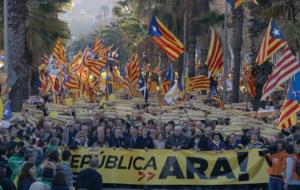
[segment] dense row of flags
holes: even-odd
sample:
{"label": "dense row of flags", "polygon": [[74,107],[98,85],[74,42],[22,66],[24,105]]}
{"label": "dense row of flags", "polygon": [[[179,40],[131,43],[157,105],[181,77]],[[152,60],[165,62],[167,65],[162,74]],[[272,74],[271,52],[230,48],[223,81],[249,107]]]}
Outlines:
{"label": "dense row of flags", "polygon": [[278,88],[283,85],[290,79],[290,84],[288,94],[286,99],[281,109],[281,113],[280,117],[278,121],[278,126],[281,128],[285,128],[293,126],[297,123],[297,113],[300,107],[300,98],[299,94],[300,86],[300,65],[295,56],[290,49],[280,29],[274,20],[271,20],[266,31],[265,35],[257,56],[256,60],[256,64],[260,65],[265,63],[268,60],[276,53],[278,53],[281,49],[280,57],[267,81],[263,87],[262,96],[261,100],[264,100],[268,97]]}
{"label": "dense row of flags", "polygon": [[[87,47],[83,52],[79,52],[70,63],[67,63],[66,53],[60,40],[59,39],[55,45],[51,56],[42,58],[42,63],[39,69],[41,85],[40,90],[42,94],[52,94],[54,102],[64,90],[75,92],[77,97],[86,96],[90,97],[90,101],[96,101],[96,95],[105,90],[106,98],[113,94],[113,87],[117,85],[121,88],[126,89],[130,97],[144,96],[146,102],[152,87],[151,74],[157,75],[159,79],[157,84],[160,94],[163,95],[164,103],[171,104],[176,104],[176,100],[180,97],[184,99],[186,93],[202,90],[209,90],[211,86],[211,80],[217,80],[222,71],[223,65],[223,59],[222,40],[214,28],[211,28],[211,37],[209,49],[205,64],[207,65],[209,72],[209,76],[205,76],[201,75],[193,77],[183,76],[187,80],[179,80],[173,69],[173,63],[183,54],[185,49],[183,44],[176,37],[156,16],[153,16],[149,25],[148,35],[152,40],[170,59],[164,77],[163,74],[163,65],[160,61],[152,70],[149,64],[146,64],[142,67],[136,54],[133,55],[125,66],[126,73],[121,77],[118,67],[113,66],[119,59],[119,47],[112,46],[108,47],[104,47],[103,40],[100,38],[95,41],[92,47]],[[289,92],[286,101],[282,107],[281,114],[278,124],[280,128],[285,128],[294,125],[296,121],[295,116],[299,108],[299,94],[300,66],[287,44],[280,29],[274,20],[271,20],[264,37],[256,58],[255,63],[259,65],[263,64],[268,60],[276,53],[283,49],[280,54],[280,58],[263,88],[262,100],[264,100],[272,94],[272,92],[283,85],[291,78]],[[254,79],[254,67],[250,66],[247,71],[247,79],[244,81],[248,94],[253,97],[257,94]],[[226,0],[235,8],[237,8],[247,1],[243,0]],[[218,102],[222,110],[224,108],[224,104],[221,98],[213,95],[212,99]],[[251,0],[252,3],[258,4],[255,0]]]}
{"label": "dense row of flags", "polygon": [[[300,101],[300,91],[295,90],[295,84],[300,84],[300,78],[296,75],[300,70],[300,66],[292,52],[288,46],[287,42],[284,38],[282,33],[274,20],[271,20],[264,37],[256,58],[255,63],[259,65],[263,64],[271,58],[274,54],[283,49],[284,50],[280,53],[280,57],[266,83],[263,88],[262,100],[264,100],[272,94],[276,89],[280,88],[286,82],[291,79],[289,94],[281,110],[281,115],[278,124],[279,127],[284,128],[295,125],[297,121],[296,114],[300,108],[298,98]],[[210,75],[215,80],[222,70],[223,64],[223,60],[222,43],[216,31],[212,27],[211,32],[211,40],[207,58],[205,63],[208,67]],[[150,25],[149,34],[151,37],[155,36],[154,43],[158,45],[173,61],[179,57],[180,53],[174,54],[174,51],[170,51],[170,47],[169,44],[159,43],[158,39],[160,39],[165,35],[161,33],[159,28],[161,21],[157,26],[157,18],[153,17]],[[208,89],[210,85],[210,79],[206,76],[195,76],[187,79],[187,83],[185,84],[189,90],[195,90]],[[246,86],[248,94],[253,97],[256,95],[256,88],[254,78],[254,69],[251,65],[247,73],[247,77]],[[177,94],[178,84],[176,81],[167,93],[166,100],[167,102],[171,103],[172,97],[175,98]],[[244,0],[227,0],[234,8],[237,8],[245,2]],[[154,70],[156,74],[161,72],[161,66],[160,63]],[[222,100],[218,97],[213,97],[214,100]],[[179,43],[177,47],[181,47],[181,43]],[[164,80],[165,84],[170,80]],[[253,2],[257,4],[256,0],[251,2]],[[178,42],[177,37],[175,42]],[[221,102],[220,105],[224,105]]]}

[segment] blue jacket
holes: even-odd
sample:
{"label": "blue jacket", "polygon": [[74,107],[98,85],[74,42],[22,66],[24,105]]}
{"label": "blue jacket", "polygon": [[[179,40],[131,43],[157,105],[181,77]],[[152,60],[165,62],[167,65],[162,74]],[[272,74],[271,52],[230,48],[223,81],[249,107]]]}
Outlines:
{"label": "blue jacket", "polygon": [[29,179],[23,179],[18,185],[18,190],[29,190],[31,185],[34,181],[33,181]]}

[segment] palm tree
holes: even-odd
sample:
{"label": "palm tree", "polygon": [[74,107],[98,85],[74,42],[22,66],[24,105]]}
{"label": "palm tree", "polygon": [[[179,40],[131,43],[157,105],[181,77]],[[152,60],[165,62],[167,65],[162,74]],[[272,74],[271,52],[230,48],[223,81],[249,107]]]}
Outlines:
{"label": "palm tree", "polygon": [[235,102],[239,102],[239,95],[240,87],[239,89],[240,81],[240,75],[241,57],[241,53],[243,41],[243,32],[244,14],[244,10],[242,6],[236,9],[232,9],[232,14],[233,12],[232,19],[232,27],[233,31],[232,32],[234,36],[232,39],[233,50],[234,58],[234,70],[233,89],[233,96],[232,101]]}
{"label": "palm tree", "polygon": [[12,101],[13,110],[20,110],[22,105],[23,100],[27,99],[28,95],[28,85],[27,83],[29,79],[29,71],[30,65],[28,61],[27,62],[28,55],[26,51],[26,19],[28,14],[28,10],[26,7],[27,0],[9,0],[8,3],[8,12],[10,13],[8,16],[8,31],[9,35],[8,39],[9,47],[9,54],[4,56],[8,56],[10,61],[10,70],[14,71],[15,74],[13,75],[10,74],[9,79],[16,79],[15,83],[11,90],[10,97]]}
{"label": "palm tree", "polygon": [[8,56],[10,61],[10,68],[12,72],[9,77],[9,79],[13,85],[10,95],[12,102],[12,109],[17,111],[21,109],[22,105],[22,101],[28,99],[29,87],[28,82],[31,78],[32,62],[37,63],[42,51],[49,51],[57,37],[67,37],[69,32],[64,28],[68,27],[59,21],[58,25],[57,13],[61,4],[53,5],[53,3],[65,3],[71,1],[63,0],[60,1],[56,0],[46,0],[42,1],[30,0],[10,0],[8,3],[8,10],[9,14],[8,23],[8,30],[9,36],[8,40],[9,44],[9,52]]}

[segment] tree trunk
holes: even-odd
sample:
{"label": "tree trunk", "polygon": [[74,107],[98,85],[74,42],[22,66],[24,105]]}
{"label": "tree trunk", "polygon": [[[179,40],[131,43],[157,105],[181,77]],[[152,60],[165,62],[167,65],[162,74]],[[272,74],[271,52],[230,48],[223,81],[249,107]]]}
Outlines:
{"label": "tree trunk", "polygon": [[[199,48],[200,58],[200,66],[199,73],[202,75],[208,75],[208,69],[205,63],[207,56],[209,46],[210,42],[210,38],[209,31],[210,31],[209,24],[204,22],[200,23],[194,23],[199,26],[198,27],[198,28],[194,30],[198,32],[195,34],[198,38],[199,43],[199,47],[197,43],[197,48]],[[205,0],[196,1],[198,2],[198,10],[195,11],[200,15],[197,16],[205,16],[210,10],[209,5],[209,1]]]}
{"label": "tree trunk", "polygon": [[9,27],[8,28],[9,38],[8,36],[9,50],[10,50],[8,54],[10,62],[10,67],[16,74],[17,78],[15,83],[12,87],[11,93],[10,94],[10,98],[12,102],[12,111],[20,111],[22,107],[22,101],[28,99],[28,89],[29,71],[29,63],[27,62],[26,47],[26,31],[25,24],[27,13],[27,9],[26,4],[27,0],[8,0],[8,6],[9,12],[8,23]]}
{"label": "tree trunk", "polygon": [[236,36],[232,38],[233,49],[234,55],[234,71],[233,90],[233,102],[238,103],[239,101],[239,94],[240,76],[241,56],[241,52],[243,41],[243,29],[244,15],[243,13],[244,11],[242,7],[233,10],[233,15],[232,20],[233,18],[233,34]]}
{"label": "tree trunk", "polygon": [[189,42],[188,56],[189,64],[188,62],[189,66],[188,64],[189,70],[189,74],[188,72],[189,77],[191,77],[195,76],[195,49],[196,47],[195,46],[196,40],[193,36],[191,40],[193,40]]}

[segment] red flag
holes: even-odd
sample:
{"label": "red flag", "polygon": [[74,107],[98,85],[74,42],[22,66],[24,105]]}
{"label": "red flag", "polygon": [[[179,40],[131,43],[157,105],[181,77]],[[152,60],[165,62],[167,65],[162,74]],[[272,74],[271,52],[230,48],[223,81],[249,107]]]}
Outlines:
{"label": "red flag", "polygon": [[221,70],[223,65],[223,58],[222,45],[217,33],[216,32],[212,27],[211,30],[211,38],[209,50],[206,62],[205,64],[207,65],[212,77],[215,79],[216,79],[217,75]]}

